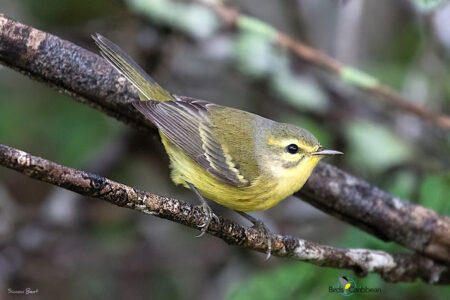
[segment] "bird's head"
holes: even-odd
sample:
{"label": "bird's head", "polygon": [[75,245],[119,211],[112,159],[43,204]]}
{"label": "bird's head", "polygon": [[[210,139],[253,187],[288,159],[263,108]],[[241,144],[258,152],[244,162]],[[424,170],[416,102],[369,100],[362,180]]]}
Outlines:
{"label": "bird's head", "polygon": [[273,175],[277,177],[296,176],[304,182],[309,176],[316,165],[324,157],[334,155],[343,154],[342,152],[326,149],[322,147],[317,139],[307,130],[294,125],[274,122],[270,123],[262,127],[265,132],[261,132],[259,135],[264,137],[262,141],[264,150],[263,149],[264,160],[266,163],[266,167],[270,168]]}

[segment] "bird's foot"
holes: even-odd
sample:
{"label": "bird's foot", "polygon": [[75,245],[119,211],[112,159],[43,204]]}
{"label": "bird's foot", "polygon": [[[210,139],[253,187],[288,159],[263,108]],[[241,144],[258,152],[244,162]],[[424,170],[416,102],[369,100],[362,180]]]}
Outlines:
{"label": "bird's foot", "polygon": [[200,227],[200,234],[195,237],[202,237],[206,232],[213,218],[218,224],[219,222],[219,218],[213,212],[209,205],[205,202],[203,202],[200,206],[203,211],[204,215],[204,219],[203,224],[202,224],[197,227]]}
{"label": "bird's foot", "polygon": [[263,235],[263,239],[266,241],[267,245],[266,257],[266,261],[270,259],[272,248],[272,234],[268,228],[262,221],[258,220],[256,220],[256,221],[252,227],[257,230]]}
{"label": "bird's foot", "polygon": [[254,224],[253,225],[252,227],[260,233],[262,233],[263,240],[264,240],[267,247],[266,256],[266,260],[270,259],[272,248],[272,234],[266,225],[260,220],[253,217],[246,213],[238,211],[235,212],[239,213],[242,216]]}
{"label": "bird's foot", "polygon": [[195,237],[202,237],[206,232],[213,218],[218,224],[219,222],[219,218],[215,215],[210,207],[206,201],[201,195],[200,193],[195,186],[191,183],[187,182],[187,183],[191,190],[193,190],[196,195],[201,203],[200,207],[203,211],[204,215],[204,223],[198,226],[202,229],[200,229],[201,233]]}

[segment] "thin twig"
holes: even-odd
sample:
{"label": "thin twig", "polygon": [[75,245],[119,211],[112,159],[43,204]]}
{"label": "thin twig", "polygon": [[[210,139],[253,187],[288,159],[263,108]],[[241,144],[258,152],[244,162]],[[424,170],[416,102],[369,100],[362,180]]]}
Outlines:
{"label": "thin twig", "polygon": [[[156,195],[119,183],[95,174],[77,170],[37,157],[16,149],[0,144],[0,164],[35,179],[56,185],[83,195],[101,199],[116,205],[132,209],[179,223],[194,228],[199,228],[203,223],[204,216],[202,210],[198,208],[179,200]],[[420,278],[430,283],[437,283],[444,284],[449,282],[450,276],[449,268],[419,254],[390,254],[385,252],[365,249],[342,249],[319,244],[290,236],[276,235],[272,248],[272,255],[280,257],[288,257],[322,266],[352,270],[359,276],[364,276],[371,272],[380,274],[384,280],[392,282],[405,281],[411,281]],[[244,227],[232,221],[219,217],[219,223],[214,218],[207,231],[210,234],[220,238],[231,245],[237,245],[247,249],[263,252],[267,251],[266,239],[263,234],[250,227]]]}
{"label": "thin twig", "polygon": [[363,89],[374,95],[374,99],[378,99],[392,105],[397,108],[415,115],[424,120],[428,121],[441,128],[446,129],[450,129],[450,116],[431,111],[424,106],[415,103],[405,98],[389,87],[383,84],[376,78],[364,72],[346,65],[323,52],[313,48],[295,39],[284,33],[279,31],[270,25],[260,20],[239,13],[236,9],[224,6],[217,1],[201,0],[189,0],[204,5],[212,10],[221,18],[223,22],[231,26],[235,26],[241,29],[257,33],[266,36],[279,46],[292,52],[305,61],[322,68],[338,76],[342,80],[348,83]]}
{"label": "thin twig", "polygon": [[[0,62],[59,89],[79,100],[130,124],[155,132],[154,127],[143,119],[127,102],[138,97],[129,85],[107,62],[96,55],[62,39],[6,18],[0,15]],[[450,218],[438,216],[435,212],[399,199],[371,185],[365,181],[327,164],[319,164],[299,194],[307,201],[325,212],[344,220],[385,240],[394,241],[406,247],[442,261],[450,262]]]}

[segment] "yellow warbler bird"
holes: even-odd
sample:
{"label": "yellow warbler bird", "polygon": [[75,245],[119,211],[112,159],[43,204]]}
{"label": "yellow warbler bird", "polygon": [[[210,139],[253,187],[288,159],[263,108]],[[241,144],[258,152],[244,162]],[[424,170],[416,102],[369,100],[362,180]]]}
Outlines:
{"label": "yellow warbler bird", "polygon": [[124,76],[131,82],[138,91],[141,101],[134,102],[133,106],[159,128],[160,137],[171,162],[171,178],[175,184],[180,184],[193,190],[201,201],[205,216],[200,235],[205,233],[212,219],[216,217],[202,196],[210,199],[241,214],[262,230],[268,239],[268,256],[271,250],[271,240],[269,232],[263,223],[244,212],[264,210],[273,206],[302,187],[321,158],[328,155],[343,154],[338,151],[324,149],[311,133],[294,125],[279,123],[248,112],[188,97],[174,95],[159,86],[150,76],[116,45],[98,33],[93,38],[100,49],[102,55]]}

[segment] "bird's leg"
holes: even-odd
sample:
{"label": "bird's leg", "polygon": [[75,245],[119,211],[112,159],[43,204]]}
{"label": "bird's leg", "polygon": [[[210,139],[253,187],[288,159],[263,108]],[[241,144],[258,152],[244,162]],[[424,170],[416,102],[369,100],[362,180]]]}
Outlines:
{"label": "bird's leg", "polygon": [[252,227],[259,231],[263,233],[263,238],[267,241],[267,245],[266,260],[270,259],[272,247],[272,235],[270,231],[264,223],[260,220],[255,218],[248,214],[247,213],[235,210],[236,212],[254,224],[253,225]]}
{"label": "bird's leg", "polygon": [[219,221],[218,217],[214,214],[212,210],[206,201],[199,192],[195,186],[191,183],[187,182],[187,183],[190,188],[194,192],[201,203],[201,206],[205,216],[205,219],[203,224],[199,226],[201,229],[201,233],[195,237],[202,237],[206,232],[212,219],[214,218],[218,224],[220,222]]}

